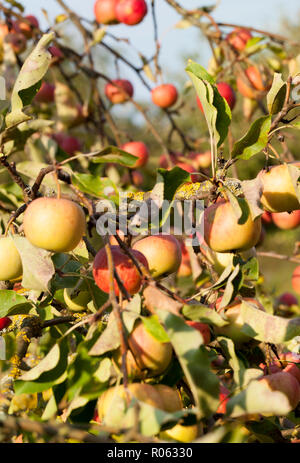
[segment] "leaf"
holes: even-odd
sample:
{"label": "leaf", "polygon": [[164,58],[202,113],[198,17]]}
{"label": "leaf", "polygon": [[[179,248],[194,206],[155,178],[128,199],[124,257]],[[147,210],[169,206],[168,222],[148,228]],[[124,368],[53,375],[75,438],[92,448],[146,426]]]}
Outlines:
{"label": "leaf", "polygon": [[182,314],[187,318],[194,321],[198,321],[220,327],[227,325],[229,323],[215,310],[211,309],[204,305],[200,304],[190,304],[184,306],[182,310]]}
{"label": "leaf", "polygon": [[267,106],[270,114],[273,115],[278,113],[282,108],[285,100],[287,85],[282,79],[282,73],[274,73],[272,86],[267,95]]}
{"label": "leaf", "polygon": [[257,176],[257,177],[251,180],[245,180],[241,182],[241,186],[246,200],[249,206],[252,219],[253,221],[264,212],[261,206],[261,201],[260,199],[262,195],[263,189],[263,185],[262,181],[261,176]]}
{"label": "leaf", "polygon": [[48,372],[56,367],[59,361],[61,352],[60,351],[60,344],[55,344],[46,356],[39,362],[37,366],[26,372],[18,379],[25,381],[33,381],[39,378],[44,372]]}
{"label": "leaf", "polygon": [[203,338],[199,331],[187,325],[183,319],[173,314],[159,309],[157,313],[161,321],[164,325],[173,347],[186,377],[194,398],[196,406],[199,410],[197,414],[200,417],[208,416],[216,411],[219,403],[219,381],[216,375],[211,371],[210,364],[210,358],[208,353],[203,346]]}
{"label": "leaf", "polygon": [[94,152],[95,156],[91,157],[91,161],[94,163],[116,163],[123,166],[128,167],[133,167],[138,159],[137,157],[121,149],[114,146],[109,146],[104,149],[98,152]]}
{"label": "leaf", "polygon": [[28,300],[23,296],[16,293],[16,291],[10,290],[0,290],[0,318],[10,315],[24,314],[28,313],[32,306]]}
{"label": "leaf", "polygon": [[118,191],[116,185],[111,180],[107,178],[103,178],[98,175],[94,175],[85,173],[80,173],[74,172],[71,177],[73,185],[77,187],[81,192],[100,198],[106,198],[113,199],[113,197],[118,197]]}
{"label": "leaf", "polygon": [[282,416],[287,415],[292,409],[292,408],[286,395],[281,392],[270,389],[264,381],[254,380],[249,383],[248,387],[241,392],[230,399],[227,404],[226,409],[226,414],[233,418],[250,414],[266,414]]}
{"label": "leaf", "polygon": [[22,286],[25,288],[33,290],[49,292],[49,285],[52,278],[55,273],[55,269],[49,252],[43,249],[34,246],[24,237],[13,235],[11,236],[19,252],[22,262],[23,271]]}
{"label": "leaf", "polygon": [[25,105],[29,105],[40,88],[41,81],[48,69],[52,57],[46,47],[50,44],[54,37],[54,33],[53,32],[43,35],[31,53],[26,59],[20,71],[13,89],[11,99],[11,112],[6,117],[6,123],[8,127],[31,118],[22,112]]}
{"label": "leaf", "polygon": [[166,343],[170,341],[168,336],[166,332],[159,321],[158,317],[157,315],[153,315],[149,317],[142,317],[142,321],[145,326],[147,331],[157,340],[162,343]]}
{"label": "leaf", "polygon": [[251,126],[247,134],[235,143],[233,149],[232,154],[232,158],[237,158],[247,160],[264,149],[267,144],[268,139],[268,135],[271,125],[271,115],[267,116],[263,116],[257,119]]}
{"label": "leaf", "polygon": [[234,269],[228,279],[222,298],[219,308],[221,309],[228,306],[234,299],[238,292],[241,286],[243,280],[243,276],[241,271],[240,270],[240,266],[238,263]]}
{"label": "leaf", "polygon": [[157,169],[157,174],[156,183],[152,191],[155,190],[156,185],[163,183],[163,199],[168,201],[172,201],[179,187],[185,183],[191,181],[190,173],[189,173],[177,166],[176,166],[169,170],[161,168]]}
{"label": "leaf", "polygon": [[[224,337],[218,337],[217,339],[224,354],[226,359],[233,371],[233,378],[236,386],[242,387],[244,380],[244,376],[246,369],[241,359],[237,357],[234,344],[232,340],[228,338]],[[260,373],[261,375],[261,370]]]}
{"label": "leaf", "polygon": [[242,301],[241,314],[244,324],[242,328],[242,332],[255,339],[265,342],[276,344],[283,343],[289,341],[293,338],[300,335],[300,317],[289,319],[272,315],[256,308],[248,302]]}
{"label": "leaf", "polygon": [[89,355],[94,356],[98,356],[102,355],[107,352],[117,349],[120,345],[120,336],[117,321],[115,317],[114,313],[111,313],[108,322],[107,326],[103,332],[95,343],[89,351]]}

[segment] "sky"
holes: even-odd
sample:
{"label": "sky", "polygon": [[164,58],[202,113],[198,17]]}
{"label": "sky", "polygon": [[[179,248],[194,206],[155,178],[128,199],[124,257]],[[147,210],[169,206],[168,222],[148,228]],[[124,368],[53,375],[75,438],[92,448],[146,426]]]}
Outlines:
{"label": "sky", "polygon": [[[162,43],[160,58],[160,63],[167,76],[174,72],[178,73],[183,72],[184,60],[191,56],[203,66],[207,66],[211,53],[206,41],[200,37],[199,30],[193,27],[186,29],[179,29],[174,27],[181,18],[164,0],[156,0],[157,10],[158,33]],[[253,0],[249,1],[235,0],[221,0],[213,13],[213,17],[218,21],[254,27],[278,33],[281,16],[285,16],[293,20],[300,18],[300,0]],[[153,52],[153,26],[151,14],[148,14],[140,24],[135,26],[116,25],[108,27],[112,33],[120,37],[128,37],[133,45],[147,56],[151,56]],[[47,11],[50,21],[63,11],[55,0],[20,0],[25,7],[26,14],[33,14],[37,16],[42,27],[47,28],[47,22],[43,14],[42,9]],[[93,10],[94,0],[64,0],[66,4],[82,16],[88,19],[94,19]],[[217,1],[205,0],[177,0],[181,5],[191,9],[203,6],[213,5]],[[125,78],[133,79],[135,86],[135,96],[143,98],[145,89],[136,81],[136,77],[127,69],[122,68]],[[131,60],[137,62],[135,53],[127,52],[126,56]],[[115,69],[112,69],[111,78],[115,78]],[[116,42],[110,42],[115,48]],[[149,6],[150,1],[146,0]]]}

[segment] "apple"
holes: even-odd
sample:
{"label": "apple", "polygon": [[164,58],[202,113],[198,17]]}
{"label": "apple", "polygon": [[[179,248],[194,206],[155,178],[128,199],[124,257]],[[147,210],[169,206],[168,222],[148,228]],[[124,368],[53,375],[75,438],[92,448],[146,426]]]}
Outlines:
{"label": "apple", "polygon": [[272,213],[268,212],[269,211],[264,211],[262,215],[261,214],[262,223],[263,221],[265,225],[270,225],[273,221],[272,217]]}
{"label": "apple", "polygon": [[1,318],[0,319],[0,331],[8,327],[12,322],[10,318],[8,317],[3,317]]}
{"label": "apple", "polygon": [[48,50],[51,54],[53,58],[57,61],[59,61],[64,58],[64,55],[60,48],[54,45],[53,45],[49,47]]}
{"label": "apple", "polygon": [[[168,342],[163,343],[159,341],[150,334],[145,327],[142,321],[139,320],[136,324],[133,330],[129,335],[127,340],[130,351],[132,355],[133,359],[129,357],[130,362],[129,363],[128,373],[131,378],[149,377],[158,376],[166,370],[172,359],[172,351],[173,353],[172,345]],[[121,364],[120,354],[118,363]],[[132,361],[134,358],[134,364]]]}
{"label": "apple", "polygon": [[176,424],[175,426],[160,433],[159,435],[160,439],[165,440],[173,440],[184,443],[189,443],[193,441],[197,438],[198,434],[198,427],[195,423],[195,425],[186,425]]}
{"label": "apple", "polygon": [[131,82],[125,79],[115,79],[111,81],[113,82],[108,82],[105,87],[105,94],[108,99],[114,104],[121,104],[126,102],[129,98],[133,96],[134,90]]}
{"label": "apple", "polygon": [[[220,274],[221,274],[228,265],[233,265],[233,259],[236,253],[231,252],[225,253],[227,252],[217,252],[213,251],[207,246],[205,242],[201,243],[201,251],[208,260],[213,266],[215,271]],[[254,246],[248,250],[240,253],[239,253],[243,260],[245,261],[252,257],[256,257],[256,250]]]}
{"label": "apple", "polygon": [[264,84],[262,77],[260,72],[256,66],[249,66],[245,71],[245,75],[247,76],[249,83],[246,83],[246,78],[238,77],[236,83],[237,83],[237,87],[240,93],[245,97],[251,99],[256,99],[257,95],[256,91],[264,92],[267,88]]}
{"label": "apple", "polygon": [[147,13],[148,8],[145,0],[119,0],[116,5],[115,11],[116,17],[118,21],[127,25],[135,25],[140,23],[143,19]]}
{"label": "apple", "polygon": [[148,262],[151,275],[155,278],[160,278],[175,272],[179,269],[181,262],[181,249],[180,244],[174,236],[166,234],[159,234],[157,235],[152,235],[144,238],[138,241],[133,245],[133,249],[137,250],[144,254]]}
{"label": "apple", "polygon": [[149,151],[147,147],[144,142],[138,141],[134,141],[123,144],[121,147],[121,149],[137,157],[138,157],[138,159],[133,166],[130,167],[134,169],[143,166],[147,163],[149,156]]}
{"label": "apple", "polygon": [[279,228],[284,230],[288,230],[293,229],[299,226],[300,222],[300,209],[295,210],[290,212],[286,212],[272,213],[272,219],[275,225]]}
{"label": "apple", "polygon": [[[220,82],[216,85],[220,94],[227,102],[232,111],[234,107],[236,102],[236,96],[234,91],[230,85],[225,82]],[[203,108],[200,100],[198,96],[197,97],[197,102],[198,106],[203,113]]]}
{"label": "apple", "polygon": [[50,103],[54,102],[55,96],[54,98],[55,92],[55,85],[52,84],[47,82],[43,81],[41,86],[39,90],[35,96],[35,101],[41,103]]}
{"label": "apple", "polygon": [[25,16],[24,20],[18,20],[13,22],[13,28],[17,33],[21,33],[28,39],[32,38],[34,29],[38,29],[39,27],[39,23],[36,17],[32,15]]}
{"label": "apple", "polygon": [[260,237],[261,229],[261,219],[259,218],[252,220],[248,204],[244,198],[238,198],[238,201],[243,210],[247,212],[248,214],[247,220],[241,224],[239,223],[232,206],[229,201],[222,200],[206,208],[204,212],[204,239],[208,246],[213,250],[218,252],[239,251],[247,250],[256,245]]}
{"label": "apple", "polygon": [[217,410],[216,409],[216,413],[223,414],[227,413],[226,412],[226,406],[229,399],[230,392],[227,387],[226,387],[222,384],[220,384],[220,386],[219,399],[220,403]]}
{"label": "apple", "polygon": [[118,24],[119,22],[116,15],[116,7],[118,3],[119,0],[97,0],[94,4],[94,12],[95,18],[98,23],[111,25],[112,24]]}
{"label": "apple", "polygon": [[286,292],[279,296],[278,300],[278,304],[286,305],[287,306],[298,305],[298,299],[292,294],[288,292]]}
{"label": "apple", "polygon": [[75,152],[81,150],[81,144],[77,137],[71,136],[69,136],[63,133],[55,133],[57,134],[53,134],[53,138],[58,144],[62,150],[63,150],[70,156],[74,155]]}
{"label": "apple", "polygon": [[26,38],[23,33],[13,32],[9,32],[5,37],[5,42],[10,44],[13,50],[16,55],[23,53],[26,49],[27,43]]}
{"label": "apple", "polygon": [[[167,155],[166,154],[162,154],[159,159],[159,166],[166,169],[170,167],[169,166],[167,159]],[[178,157],[182,156],[181,155],[180,153],[174,152],[170,152],[169,155],[171,162],[172,163],[175,165],[177,163]]]}
{"label": "apple", "polygon": [[178,98],[178,93],[176,87],[172,84],[162,84],[152,89],[151,94],[152,102],[156,105],[162,108],[168,108],[174,105],[176,102]]}
{"label": "apple", "polygon": [[16,247],[12,238],[8,237],[0,237],[0,261],[2,264],[0,268],[0,281],[9,281],[14,280],[22,276],[22,263],[20,255]]}
{"label": "apple", "polygon": [[[119,277],[129,294],[133,295],[139,291],[142,283],[142,277],[131,259],[123,252],[119,246],[111,246],[111,251],[115,269]],[[98,287],[104,292],[109,293],[109,273],[107,257],[105,248],[101,248],[98,252],[94,260],[93,269],[93,273],[94,279]],[[146,258],[142,253],[137,250],[133,249],[132,252],[136,259],[140,262],[148,269],[148,263]],[[116,297],[120,294],[119,286],[114,278],[114,286]]]}
{"label": "apple", "polygon": [[79,243],[86,230],[86,221],[83,209],[76,203],[71,200],[51,197],[41,197],[31,202],[24,213],[24,219],[23,223],[25,236],[33,245],[53,252],[68,252],[74,249]]}
{"label": "apple", "polygon": [[[221,327],[217,327],[217,325],[214,329],[216,334],[229,337],[238,346],[239,346],[252,340],[252,338],[242,332],[241,329],[244,324],[241,314],[241,308],[242,302],[236,299],[228,306],[224,308],[226,318],[229,322],[229,324]],[[249,303],[255,306],[259,310],[263,310],[264,312],[264,308],[256,299],[250,298],[243,298],[244,301]],[[221,297],[216,300],[216,308],[218,311],[221,301]]]}
{"label": "apple", "polygon": [[1,23],[0,26],[0,36],[3,40],[5,37],[5,36],[9,34],[9,28],[7,24],[5,23]]}
{"label": "apple", "polygon": [[299,367],[295,364],[294,363],[290,363],[285,367],[283,371],[287,372],[294,376],[297,380],[300,385],[300,371]]}
{"label": "apple", "polygon": [[201,153],[194,152],[190,153],[188,157],[192,160],[194,165],[196,169],[207,169],[211,164],[211,153],[210,151],[206,151],[204,152],[199,152]]}
{"label": "apple", "polygon": [[187,323],[186,324],[194,328],[200,332],[203,338],[204,343],[205,345],[210,343],[211,339],[211,335],[209,326],[205,323],[198,322],[196,321],[189,320],[185,322]]}
{"label": "apple", "polygon": [[294,269],[292,276],[292,286],[294,290],[297,294],[300,294],[300,265]]}
{"label": "apple", "polygon": [[241,51],[245,48],[248,41],[252,38],[252,34],[251,33],[248,29],[236,27],[233,31],[228,34],[226,38],[227,42],[235,48],[236,50]]}
{"label": "apple", "polygon": [[87,310],[87,304],[91,301],[92,297],[89,291],[84,290],[79,292],[77,295],[73,295],[75,289],[71,288],[65,288],[63,294],[65,302],[69,310],[76,312]]}
{"label": "apple", "polygon": [[272,212],[290,212],[299,209],[300,206],[287,163],[272,167],[269,171],[261,171],[259,175],[260,175],[263,185],[263,193],[261,197],[261,202],[265,210]]}
{"label": "apple", "polygon": [[131,177],[126,171],[125,173],[122,177],[122,183],[126,184],[130,184],[131,183],[136,187],[140,187],[143,185],[145,178],[144,180],[144,176],[140,171],[134,170],[131,171]]}
{"label": "apple", "polygon": [[296,378],[291,373],[284,371],[280,371],[282,372],[277,372],[273,374],[267,375],[260,378],[257,380],[267,384],[268,388],[272,391],[279,391],[283,393],[288,399],[290,403],[292,409],[296,408],[300,400],[300,385]]}

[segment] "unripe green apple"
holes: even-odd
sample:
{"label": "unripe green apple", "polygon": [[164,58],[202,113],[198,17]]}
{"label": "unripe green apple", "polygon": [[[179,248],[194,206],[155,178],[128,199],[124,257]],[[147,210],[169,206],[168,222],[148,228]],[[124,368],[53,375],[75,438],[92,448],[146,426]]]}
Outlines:
{"label": "unripe green apple", "polygon": [[78,245],[84,234],[86,229],[86,221],[83,209],[76,203],[70,200],[48,197],[42,197],[31,202],[25,212],[23,224],[26,238],[35,246],[54,252],[68,252],[74,249]]}
{"label": "unripe green apple", "polygon": [[65,302],[69,310],[76,312],[79,312],[87,309],[87,305],[90,301],[91,299],[91,295],[89,291],[84,291],[86,290],[81,291],[76,295],[72,298],[73,288],[65,288],[63,293]]}
{"label": "unripe green apple", "polygon": [[297,209],[300,209],[300,206],[295,188],[293,184],[290,172],[287,164],[277,165],[273,167],[268,171],[262,171],[260,174],[263,185],[263,193],[261,197],[261,202],[265,210],[271,212],[290,212]]}
{"label": "unripe green apple", "polygon": [[137,250],[144,254],[147,259],[149,266],[149,270],[154,278],[159,278],[175,272],[179,269],[182,257],[180,244],[174,236],[166,234],[161,234],[157,235],[152,235],[138,241],[133,245],[133,249]]}
{"label": "unripe green apple", "polygon": [[245,222],[240,224],[230,202],[228,201],[222,200],[205,209],[204,214],[204,239],[208,246],[213,250],[218,252],[239,251],[244,251],[249,249],[256,245],[260,237],[261,229],[261,219],[259,218],[252,220],[249,207],[245,199],[238,197],[238,201],[243,210],[247,212],[248,216]]}
{"label": "unripe green apple", "polygon": [[14,280],[22,276],[22,263],[20,255],[14,243],[12,238],[8,237],[2,237],[0,240],[0,260],[1,264],[0,269],[0,281],[10,280]]}

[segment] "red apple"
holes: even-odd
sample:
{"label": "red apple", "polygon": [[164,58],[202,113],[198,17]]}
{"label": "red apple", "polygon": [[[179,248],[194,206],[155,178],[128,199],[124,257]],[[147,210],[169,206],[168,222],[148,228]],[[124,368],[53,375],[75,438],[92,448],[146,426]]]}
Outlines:
{"label": "red apple", "polygon": [[192,269],[190,260],[189,253],[185,244],[182,240],[180,243],[182,254],[182,258],[180,266],[177,272],[177,277],[186,277],[191,275],[192,273]]}
{"label": "red apple", "polygon": [[199,153],[193,152],[189,154],[189,159],[191,159],[196,169],[207,169],[211,164],[211,152],[209,151]]}
{"label": "red apple", "polygon": [[131,168],[135,169],[135,168],[144,166],[147,162],[149,157],[149,151],[147,147],[144,142],[138,141],[132,141],[134,142],[129,142],[122,145],[121,149],[139,158]]}
{"label": "red apple", "polygon": [[[126,290],[132,295],[139,291],[142,283],[142,277],[131,259],[123,252],[119,246],[111,246],[111,251],[115,269]],[[109,273],[107,257],[105,248],[102,248],[97,254],[94,260],[93,269],[93,276],[98,287],[104,292],[109,293]],[[148,269],[148,263],[146,257],[140,252],[136,250],[131,250],[136,259],[142,263]],[[118,296],[120,292],[116,279],[114,279],[114,287],[116,296]]]}
{"label": "red apple", "polygon": [[249,82],[250,83],[246,82],[246,78],[238,77],[236,83],[237,81],[237,87],[240,93],[245,97],[251,99],[256,99],[257,95],[256,91],[264,92],[267,88],[264,84],[261,74],[259,70],[256,66],[251,66],[244,70]]}
{"label": "red apple", "polygon": [[55,96],[54,98],[55,92],[55,85],[52,84],[47,82],[43,81],[41,86],[39,90],[35,96],[35,101],[39,102],[40,103],[50,103],[54,102]]}
{"label": "red apple", "polygon": [[199,322],[189,320],[185,322],[190,326],[196,329],[200,332],[203,337],[204,344],[209,344],[211,340],[211,335],[209,327],[207,324]]}
{"label": "red apple", "polygon": [[39,28],[39,23],[36,17],[32,15],[25,16],[24,20],[18,20],[13,22],[13,28],[15,32],[20,33],[21,33],[28,39],[32,38],[33,34],[33,30]]}
{"label": "red apple", "polygon": [[62,51],[57,46],[53,45],[48,48],[48,50],[51,54],[53,58],[57,61],[59,61],[64,58],[64,55]]}
{"label": "red apple", "polygon": [[3,317],[1,318],[0,319],[0,331],[8,327],[12,322],[10,318],[8,317]]}
{"label": "red apple", "polygon": [[111,81],[113,82],[111,83],[107,83],[105,87],[105,94],[108,99],[114,104],[122,103],[126,102],[129,98],[133,96],[134,90],[132,85],[128,80],[124,79],[116,79]]}
{"label": "red apple", "polygon": [[261,216],[261,218],[264,223],[264,224],[268,225],[272,223],[273,222],[272,218],[272,214],[270,212],[266,211],[265,210]]}
{"label": "red apple", "polygon": [[298,300],[293,294],[286,292],[287,293],[283,293],[278,299],[278,303],[283,305],[290,306],[294,305],[298,305]]}
{"label": "red apple", "polygon": [[[236,101],[236,96],[234,91],[230,85],[225,82],[221,82],[216,85],[218,90],[220,94],[227,102],[231,110],[234,108]],[[197,102],[198,106],[203,113],[203,108],[200,100],[198,96],[197,97]]]}
{"label": "red apple", "polygon": [[219,399],[220,403],[217,410],[216,409],[216,413],[223,414],[227,413],[226,412],[226,407],[227,403],[229,400],[230,391],[222,384],[220,384],[220,386]]}
{"label": "red apple", "polygon": [[77,151],[81,151],[81,144],[79,140],[75,137],[66,135],[67,134],[57,133],[59,134],[54,134],[53,138],[56,140],[61,149],[71,156]]}
{"label": "red apple", "polygon": [[96,0],[95,4],[94,5],[94,12],[95,18],[98,23],[111,25],[109,24],[118,24],[119,22],[116,15],[116,7],[119,1],[120,0]]}
{"label": "red apple", "polygon": [[[167,156],[166,154],[162,154],[159,159],[159,166],[166,169],[170,166],[169,165],[167,160]],[[176,152],[171,152],[173,153],[169,153],[169,157],[171,161],[171,163],[175,165],[177,161],[177,158],[181,156],[181,154]]]}
{"label": "red apple", "polygon": [[276,372],[276,373],[264,376],[261,378],[259,378],[259,381],[266,383],[271,391],[278,391],[283,393],[288,399],[290,403],[291,408],[294,409],[298,404],[300,400],[300,385],[296,378],[291,374],[285,371]]}
{"label": "red apple", "polygon": [[228,34],[226,39],[236,50],[241,51],[245,48],[248,41],[248,40],[252,38],[252,36],[251,32],[247,29],[236,27],[232,32]]}
{"label": "red apple", "polygon": [[115,13],[118,21],[125,24],[130,25],[135,25],[140,23],[143,19],[147,13],[147,5],[145,0],[119,0],[116,5]]}
{"label": "red apple", "polygon": [[15,32],[9,32],[5,37],[5,42],[10,44],[13,50],[16,55],[23,53],[26,49],[27,43],[26,38],[23,33]]}
{"label": "red apple", "polygon": [[172,84],[162,84],[152,89],[151,94],[152,102],[156,105],[162,108],[168,108],[176,103],[176,102],[178,98],[178,93],[176,87]]}
{"label": "red apple", "polygon": [[298,227],[300,223],[300,209],[296,210],[289,212],[272,213],[272,219],[274,223],[277,227],[281,229],[286,230],[292,229]]}

